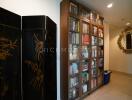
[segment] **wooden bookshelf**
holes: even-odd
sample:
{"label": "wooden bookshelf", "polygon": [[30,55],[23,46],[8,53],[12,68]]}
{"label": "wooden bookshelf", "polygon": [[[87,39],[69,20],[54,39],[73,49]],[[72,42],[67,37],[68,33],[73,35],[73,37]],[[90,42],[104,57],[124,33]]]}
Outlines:
{"label": "wooden bookshelf", "polygon": [[98,88],[103,85],[103,81],[104,63],[104,35],[103,18],[97,13],[84,6],[73,0],[63,0],[61,3],[61,18],[60,22],[61,28],[61,56],[61,99],[64,100],[79,100],[83,98],[94,91]]}

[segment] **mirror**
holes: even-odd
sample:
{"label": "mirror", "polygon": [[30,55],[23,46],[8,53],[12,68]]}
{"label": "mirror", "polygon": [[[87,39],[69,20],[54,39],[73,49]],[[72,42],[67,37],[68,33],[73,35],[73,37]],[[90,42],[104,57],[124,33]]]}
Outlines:
{"label": "mirror", "polygon": [[132,28],[131,27],[127,27],[125,30],[120,33],[119,37],[117,42],[120,49],[124,51],[122,52],[128,53],[132,53]]}

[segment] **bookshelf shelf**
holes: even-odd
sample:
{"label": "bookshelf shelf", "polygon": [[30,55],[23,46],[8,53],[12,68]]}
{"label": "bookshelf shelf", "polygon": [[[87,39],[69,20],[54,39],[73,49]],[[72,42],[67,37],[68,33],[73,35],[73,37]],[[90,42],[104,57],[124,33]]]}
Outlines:
{"label": "bookshelf shelf", "polygon": [[94,91],[102,85],[103,85],[103,81],[104,61],[104,35],[103,18],[97,13],[84,6],[73,0],[63,0],[61,3],[61,48],[67,48],[67,51],[61,51],[61,85],[62,91],[61,89],[62,96],[62,100],[80,100],[86,96]]}

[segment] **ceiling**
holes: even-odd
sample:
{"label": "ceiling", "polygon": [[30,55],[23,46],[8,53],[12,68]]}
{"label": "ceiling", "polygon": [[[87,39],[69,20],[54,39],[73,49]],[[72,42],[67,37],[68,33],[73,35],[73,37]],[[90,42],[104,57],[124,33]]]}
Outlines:
{"label": "ceiling", "polygon": [[[105,21],[109,23],[110,25],[111,30],[113,27],[116,28],[122,28],[126,27],[126,23],[129,22],[131,22],[131,27],[132,25],[132,0],[75,0],[77,1],[91,9],[96,11],[102,15],[104,17]],[[113,3],[113,7],[111,8],[107,8],[107,6],[109,3]]]}

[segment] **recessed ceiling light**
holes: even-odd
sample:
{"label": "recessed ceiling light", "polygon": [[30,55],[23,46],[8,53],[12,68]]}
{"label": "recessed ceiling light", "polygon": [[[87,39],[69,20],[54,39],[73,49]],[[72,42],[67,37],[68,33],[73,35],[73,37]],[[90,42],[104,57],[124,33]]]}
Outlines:
{"label": "recessed ceiling light", "polygon": [[128,22],[126,24],[127,26],[131,26],[129,25],[132,23]]}
{"label": "recessed ceiling light", "polygon": [[111,3],[107,5],[107,8],[111,8],[113,5],[113,3]]}

